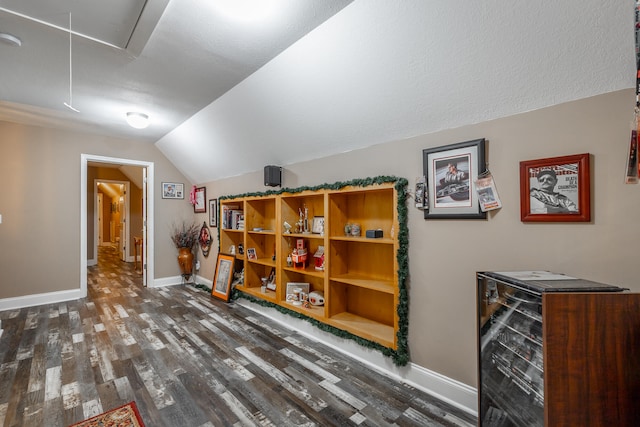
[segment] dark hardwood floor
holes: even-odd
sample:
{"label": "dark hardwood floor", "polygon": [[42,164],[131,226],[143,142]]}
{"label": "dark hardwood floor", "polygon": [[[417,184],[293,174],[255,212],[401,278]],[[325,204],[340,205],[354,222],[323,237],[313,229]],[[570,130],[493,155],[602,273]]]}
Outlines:
{"label": "dark hardwood floor", "polygon": [[474,426],[475,418],[418,390],[380,374],[334,350],[319,344],[241,306],[211,298],[208,293],[186,284],[153,289],[142,288],[140,275],[135,272],[132,264],[119,261],[115,249],[101,247],[98,265],[89,269],[87,299],[0,312],[0,426],[64,427],[135,399],[147,427],[256,426]]}

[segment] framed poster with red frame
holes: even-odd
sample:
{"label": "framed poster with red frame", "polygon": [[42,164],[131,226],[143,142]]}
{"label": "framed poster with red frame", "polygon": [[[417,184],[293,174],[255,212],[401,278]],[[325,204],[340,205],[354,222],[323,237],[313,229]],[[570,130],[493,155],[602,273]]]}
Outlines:
{"label": "framed poster with red frame", "polygon": [[591,221],[590,208],[590,153],[581,154],[541,159],[520,162],[520,182],[521,222],[587,222]]}

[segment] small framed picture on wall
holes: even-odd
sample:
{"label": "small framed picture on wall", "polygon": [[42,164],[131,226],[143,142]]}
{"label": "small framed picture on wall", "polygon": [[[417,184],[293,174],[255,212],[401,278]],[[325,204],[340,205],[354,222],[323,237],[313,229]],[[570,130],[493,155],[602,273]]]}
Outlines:
{"label": "small framed picture on wall", "polygon": [[195,189],[195,194],[194,213],[206,213],[206,187],[199,187]]}
{"label": "small framed picture on wall", "polygon": [[162,182],[162,199],[184,199],[184,184],[180,183],[168,182]]}

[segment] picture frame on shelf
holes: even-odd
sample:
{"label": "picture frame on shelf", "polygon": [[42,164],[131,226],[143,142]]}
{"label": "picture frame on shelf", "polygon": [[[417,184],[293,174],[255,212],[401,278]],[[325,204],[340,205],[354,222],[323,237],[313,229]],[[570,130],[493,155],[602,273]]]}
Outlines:
{"label": "picture frame on shelf", "polygon": [[294,305],[300,305],[295,303],[300,301],[300,294],[293,291],[299,289],[301,293],[309,295],[310,284],[305,282],[288,282],[286,285],[286,291],[285,300],[289,303],[294,303]]}
{"label": "picture frame on shelf", "polygon": [[184,199],[184,183],[166,182],[161,182],[162,195],[162,199]]}
{"label": "picture frame on shelf", "polygon": [[486,171],[485,154],[485,139],[482,138],[448,145],[425,149],[423,151],[423,172],[426,183],[426,203],[424,207],[424,219],[485,219],[487,214],[480,209],[475,183],[479,176]]}
{"label": "picture frame on shelf", "polygon": [[219,253],[217,258],[216,269],[215,271],[212,289],[212,296],[228,302],[231,291],[231,284],[233,279],[235,256],[223,253]]}
{"label": "picture frame on shelf", "polygon": [[218,210],[217,199],[210,199],[209,202],[209,226],[213,227],[217,227],[218,221]]}
{"label": "picture frame on shelf", "polygon": [[199,187],[195,189],[195,198],[194,209],[194,213],[206,213],[206,187]]}
{"label": "picture frame on shelf", "polygon": [[324,234],[324,227],[325,221],[324,216],[315,216],[313,217],[312,228],[312,233],[317,234]]}
{"label": "picture frame on shelf", "polygon": [[520,161],[520,190],[521,222],[587,222],[591,221],[590,208],[590,153],[563,156],[524,161]]}
{"label": "picture frame on shelf", "polygon": [[250,260],[257,260],[257,256],[256,249],[254,248],[247,248],[246,253],[247,251],[247,258]]}

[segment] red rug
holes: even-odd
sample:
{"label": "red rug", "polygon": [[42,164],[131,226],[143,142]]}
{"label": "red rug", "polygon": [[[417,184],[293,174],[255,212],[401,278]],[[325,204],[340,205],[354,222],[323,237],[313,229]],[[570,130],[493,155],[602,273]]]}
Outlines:
{"label": "red rug", "polygon": [[124,405],[106,412],[99,415],[72,425],[68,427],[144,427],[144,424],[141,418],[135,402],[135,400]]}

